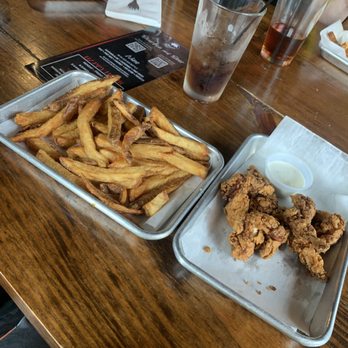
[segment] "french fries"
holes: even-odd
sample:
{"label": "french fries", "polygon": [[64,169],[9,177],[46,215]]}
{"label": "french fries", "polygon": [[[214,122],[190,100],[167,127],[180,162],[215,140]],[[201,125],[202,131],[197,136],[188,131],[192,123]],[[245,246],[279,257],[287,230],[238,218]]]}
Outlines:
{"label": "french fries", "polygon": [[165,131],[153,125],[152,129],[155,134],[158,138],[163,140],[170,144],[177,146],[185,150],[192,156],[197,159],[206,159],[209,153],[207,146],[194,140],[182,137]]}
{"label": "french fries", "polygon": [[44,137],[49,135],[53,130],[61,126],[65,122],[69,121],[73,117],[77,110],[77,101],[73,101],[68,104],[51,118],[43,124],[37,128],[30,129],[20,133],[10,139],[15,142],[20,142],[30,138]]}
{"label": "french fries", "polygon": [[209,152],[206,145],[180,135],[173,125],[159,109],[154,106],[146,117],[144,107],[125,101],[122,91],[118,89],[112,94],[111,85],[118,80],[119,76],[112,76],[102,80],[92,81],[77,87],[50,104],[41,111],[18,113],[15,117],[15,122],[24,129],[12,137],[13,141],[20,142],[24,141],[30,150],[34,152],[38,159],[67,179],[86,189],[102,202],[119,213],[126,214],[153,216],[170,200],[170,194],[178,188],[194,174],[204,179],[209,172]]}
{"label": "french fries", "polygon": [[63,154],[63,152],[56,146],[50,142],[49,142],[43,138],[31,138],[26,140],[26,144],[32,151],[36,153],[40,150],[42,150],[46,152],[49,156],[55,160],[58,160]]}
{"label": "french fries", "polygon": [[17,113],[14,119],[16,124],[20,126],[25,127],[37,124],[48,121],[49,119],[55,115],[55,111],[46,110],[42,110],[42,111],[22,113]]}
{"label": "french fries", "polygon": [[171,133],[171,134],[179,136],[179,134],[175,128],[165,116],[164,114],[159,111],[157,107],[153,107],[150,112],[149,116],[150,120],[154,122],[157,126],[167,132]]}
{"label": "french fries", "polygon": [[111,183],[116,183],[126,188],[132,188],[138,186],[141,182],[144,172],[142,171],[130,173],[128,172],[120,172],[118,168],[102,168],[89,165],[68,158],[62,157],[60,159],[61,164],[67,169],[73,173],[83,178],[100,182]]}
{"label": "french fries", "polygon": [[36,156],[39,160],[54,170],[68,180],[76,184],[76,185],[83,186],[83,182],[80,178],[64,168],[64,167],[57,162],[44,151],[40,149],[37,153]]}
{"label": "french fries", "polygon": [[86,153],[88,157],[96,161],[100,167],[107,167],[107,159],[101,154],[96,150],[96,145],[94,141],[93,133],[91,128],[90,123],[102,104],[99,99],[93,99],[85,105],[85,106],[82,110],[77,119],[77,127],[79,132],[81,145],[83,146]]}
{"label": "french fries", "polygon": [[169,201],[169,197],[167,192],[166,191],[162,191],[154,198],[149,202],[143,205],[143,208],[147,216],[152,216],[156,213]]}
{"label": "french fries", "polygon": [[[90,98],[94,96],[90,94],[97,90],[102,91],[99,89],[107,88],[107,89],[111,87],[113,83],[114,83],[120,79],[120,76],[116,75],[104,79],[98,80],[94,80],[81,85],[77,87],[65,95],[48,105],[48,109],[54,111],[58,111],[66,105],[73,99],[78,100],[82,96],[86,96]],[[96,96],[96,94],[93,95]]]}

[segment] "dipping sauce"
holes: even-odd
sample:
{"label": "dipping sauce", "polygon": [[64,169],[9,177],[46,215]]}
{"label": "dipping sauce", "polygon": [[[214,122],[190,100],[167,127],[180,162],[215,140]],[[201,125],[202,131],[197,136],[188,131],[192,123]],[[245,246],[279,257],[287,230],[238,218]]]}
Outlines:
{"label": "dipping sauce", "polygon": [[269,163],[269,170],[271,173],[273,178],[283,184],[291,187],[300,189],[304,187],[305,183],[305,179],[303,175],[296,167],[289,163],[282,161],[273,161]]}

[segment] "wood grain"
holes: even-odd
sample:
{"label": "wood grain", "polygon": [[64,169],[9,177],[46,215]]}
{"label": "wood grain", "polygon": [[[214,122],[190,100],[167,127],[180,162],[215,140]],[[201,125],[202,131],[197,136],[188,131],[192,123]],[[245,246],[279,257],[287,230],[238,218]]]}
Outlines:
{"label": "wood grain", "polygon": [[[133,347],[294,347],[300,346],[187,271],[176,260],[172,248],[172,236],[160,241],[145,241],[136,237],[0,144],[0,282],[51,346],[104,347],[128,346]],[[318,26],[289,68],[281,69],[268,64],[259,55],[263,37],[270,19],[270,12],[262,22],[220,101],[210,105],[200,104],[187,97],[182,90],[184,70],[178,71],[132,90],[128,93],[150,106],[156,105],[173,120],[217,147],[228,160],[247,136],[253,133],[270,134],[285,113],[290,115],[344,150],[348,151],[347,131],[348,87],[347,76],[321,58],[317,49]],[[41,84],[23,66],[28,63],[142,28],[135,24],[112,20],[99,13],[50,14],[32,9],[25,0],[4,0],[0,6],[0,103],[7,101]],[[163,0],[163,30],[189,48],[198,1]],[[347,347],[348,284],[346,280],[332,338],[326,346],[332,348]]]}
{"label": "wood grain", "polygon": [[1,44],[0,55],[0,104],[10,100],[42,84],[31,74],[25,69],[25,65],[32,62],[33,57],[18,44],[12,40],[9,36],[4,33],[0,30],[0,40]]}

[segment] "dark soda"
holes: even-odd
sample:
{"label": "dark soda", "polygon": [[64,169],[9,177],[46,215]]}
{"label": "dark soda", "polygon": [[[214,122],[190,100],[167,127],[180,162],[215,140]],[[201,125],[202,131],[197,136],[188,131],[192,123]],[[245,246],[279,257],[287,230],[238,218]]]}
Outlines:
{"label": "dark soda", "polygon": [[222,56],[218,57],[214,54],[210,53],[210,58],[209,55],[202,54],[202,52],[198,53],[196,49],[192,46],[191,54],[187,68],[184,84],[184,90],[195,99],[204,102],[211,102],[219,99],[233,72],[236,66],[236,62],[224,62]]}

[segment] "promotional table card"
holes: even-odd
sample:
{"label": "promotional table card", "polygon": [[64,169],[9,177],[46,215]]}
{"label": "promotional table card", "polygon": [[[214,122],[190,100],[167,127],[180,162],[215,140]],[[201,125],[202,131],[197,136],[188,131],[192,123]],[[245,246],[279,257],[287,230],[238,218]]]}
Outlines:
{"label": "promotional table card", "polygon": [[70,70],[81,70],[93,73],[100,78],[111,74],[117,74],[122,77],[118,82],[119,86],[124,90],[128,90],[181,68],[185,66],[187,61],[188,52],[186,48],[182,46],[172,38],[160,30],[154,31],[143,30],[129,34],[92,45],[67,53],[45,59],[27,66],[37,77],[44,81],[50,80]]}

